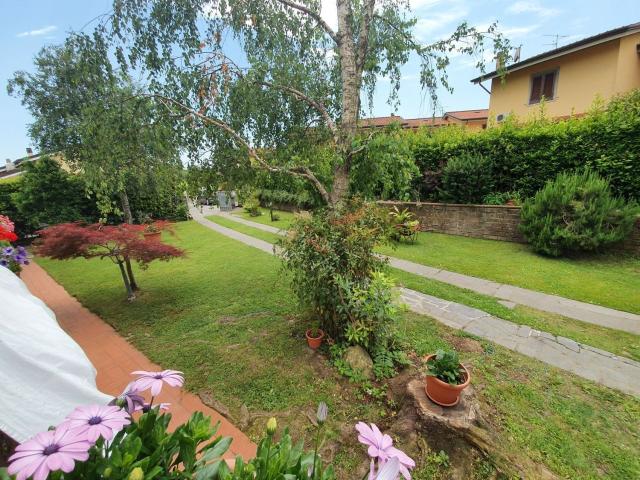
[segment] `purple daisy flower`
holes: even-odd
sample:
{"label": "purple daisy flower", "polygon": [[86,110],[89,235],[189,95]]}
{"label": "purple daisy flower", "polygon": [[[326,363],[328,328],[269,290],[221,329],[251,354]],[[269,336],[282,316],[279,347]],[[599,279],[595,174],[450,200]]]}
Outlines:
{"label": "purple daisy flower", "polygon": [[101,435],[107,442],[118,432],[131,422],[126,411],[117,406],[88,405],[76,408],[67,418],[63,423],[65,425],[77,432],[84,435],[90,442],[96,442]]}
{"label": "purple daisy flower", "polygon": [[144,391],[150,388],[152,397],[158,396],[161,391],[164,383],[165,383],[173,387],[182,387],[184,381],[183,372],[172,370],[165,370],[160,372],[138,371],[132,372],[132,375],[140,375],[134,382],[135,388],[139,391]]}
{"label": "purple daisy flower", "polygon": [[381,468],[386,462],[392,458],[397,458],[400,464],[400,472],[406,480],[412,479],[409,470],[415,467],[415,462],[403,452],[393,446],[393,441],[389,435],[382,433],[375,424],[368,425],[363,422],[359,422],[355,427],[359,434],[358,441],[368,447],[368,455],[373,459],[377,459]]}
{"label": "purple daisy flower", "polygon": [[135,387],[135,382],[130,382],[127,386],[123,392],[117,397],[112,400],[108,405],[115,405],[120,406],[125,409],[126,413],[132,414],[133,412],[138,410],[138,407],[142,407],[144,404],[144,398],[140,394],[140,393]]}
{"label": "purple daisy flower", "polygon": [[88,452],[92,445],[85,436],[75,431],[70,430],[61,425],[54,430],[40,433],[31,439],[17,446],[15,452],[9,459],[10,463],[8,470],[9,475],[17,475],[16,480],[24,480],[32,476],[34,480],[45,480],[51,471],[61,470],[67,474],[74,469],[75,461],[86,461],[89,456]]}
{"label": "purple daisy flower", "polygon": [[6,247],[5,247],[2,252],[4,256],[11,256],[14,252],[14,248],[10,246]]}

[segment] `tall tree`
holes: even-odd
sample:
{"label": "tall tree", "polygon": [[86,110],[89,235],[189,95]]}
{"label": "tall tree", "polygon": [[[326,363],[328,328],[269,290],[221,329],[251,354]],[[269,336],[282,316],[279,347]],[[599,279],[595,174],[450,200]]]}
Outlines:
{"label": "tall tree", "polygon": [[[446,72],[451,53],[477,55],[479,69],[484,70],[485,48],[490,47],[503,65],[508,56],[508,43],[497,31],[495,23],[483,32],[463,22],[448,38],[427,44],[421,43],[411,32],[415,23],[406,0],[336,0],[337,20],[333,26],[321,14],[321,1],[315,0],[114,0],[112,22],[104,23],[96,32],[103,38],[116,38],[116,55],[123,66],[148,72],[150,91],[170,108],[184,115],[183,140],[190,142],[194,152],[223,132],[246,152],[252,166],[273,172],[285,172],[309,180],[327,204],[334,204],[347,194],[352,160],[361,147],[353,146],[361,111],[361,94],[372,100],[377,80],[386,76],[392,83],[390,102],[397,105],[401,68],[412,56],[420,59],[420,78],[422,86],[434,101],[439,84],[450,89]],[[298,158],[275,163],[261,155],[262,148],[275,149],[300,135],[333,144],[335,155],[331,184],[320,181],[309,162]]]}
{"label": "tall tree", "polygon": [[[68,165],[82,173],[89,190],[98,199],[98,206],[103,216],[113,214],[122,215],[126,223],[134,223],[128,192],[142,188],[153,180],[154,175],[169,172],[179,175],[181,167],[171,128],[159,114],[152,99],[138,95],[130,80],[111,66],[108,45],[98,35],[72,34],[63,45],[43,48],[36,57],[34,73],[16,72],[8,85],[8,93],[18,95],[34,116],[34,121],[29,127],[30,134],[42,151],[61,153]],[[124,258],[133,289],[137,289],[130,261]]]}

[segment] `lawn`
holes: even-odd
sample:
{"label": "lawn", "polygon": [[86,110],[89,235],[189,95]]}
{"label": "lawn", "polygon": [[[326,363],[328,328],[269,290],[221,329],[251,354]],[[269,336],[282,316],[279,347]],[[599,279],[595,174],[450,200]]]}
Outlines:
{"label": "lawn", "polygon": [[284,211],[274,211],[278,216],[280,220],[272,221],[269,213],[269,209],[261,208],[260,210],[262,214],[256,217],[251,216],[247,211],[236,211],[232,214],[242,218],[255,222],[283,229],[288,229],[295,217],[295,213]]}
{"label": "lawn", "polygon": [[[484,295],[435,280],[429,279],[397,269],[390,269],[398,284],[420,292],[480,309],[502,319],[575,340],[575,341],[640,361],[640,336],[572,319],[555,314],[532,309],[524,306],[518,306],[514,309],[510,309],[499,303],[496,298]],[[221,225],[261,239],[268,242],[274,243],[279,239],[278,235],[247,226],[219,216],[210,216],[209,219]]]}
{"label": "lawn", "polygon": [[[422,264],[546,293],[635,313],[640,313],[640,258],[627,255],[596,255],[557,259],[534,254],[527,245],[427,232],[421,232],[415,244],[401,243],[379,248],[380,253]],[[257,217],[251,217],[245,212],[237,214],[249,220],[286,229],[290,224],[294,214],[287,212],[278,212],[282,219],[278,222],[271,222],[267,214]]]}
{"label": "lawn", "polygon": [[[37,259],[66,289],[117,329],[124,336],[159,365],[185,371],[189,390],[209,395],[226,405],[239,424],[246,406],[253,421],[242,428],[255,439],[268,415],[277,414],[281,424],[292,424],[296,436],[308,438],[310,430],[308,418],[319,400],[326,400],[331,411],[329,424],[330,442],[337,453],[333,460],[340,473],[337,478],[355,478],[353,472],[367,463],[361,447],[356,443],[352,425],[359,420],[374,421],[387,428],[395,413],[389,405],[362,397],[355,386],[340,378],[321,356],[310,354],[301,337],[307,322],[300,318],[285,280],[281,276],[277,258],[236,242],[192,222],[178,224],[175,242],[187,250],[189,257],[174,262],[154,264],[146,271],[138,271],[138,279],[143,291],[134,303],[127,303],[117,269],[107,261],[92,260],[56,261]],[[472,368],[474,383],[486,419],[495,429],[504,451],[525,463],[541,463],[558,475],[567,478],[638,478],[640,474],[640,424],[640,400],[613,391],[491,344],[473,341],[482,348],[462,349],[462,359]],[[406,314],[398,327],[409,345],[421,355],[440,347],[460,344],[461,337],[429,318]],[[419,469],[414,479],[426,480],[436,468],[432,454],[419,455]],[[487,470],[485,462],[478,464],[478,474]],[[447,477],[446,467],[440,467],[442,478]]]}
{"label": "lawn", "polygon": [[380,249],[382,253],[426,265],[525,288],[640,314],[640,257],[604,255],[567,259],[556,259],[537,255],[526,245],[514,243],[424,232],[419,234],[415,244],[401,243],[395,247],[387,246]]}

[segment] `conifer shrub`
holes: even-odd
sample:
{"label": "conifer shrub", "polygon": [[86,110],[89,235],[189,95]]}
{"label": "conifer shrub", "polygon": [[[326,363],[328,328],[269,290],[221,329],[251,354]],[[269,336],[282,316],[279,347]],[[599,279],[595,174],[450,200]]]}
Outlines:
{"label": "conifer shrub", "polygon": [[484,197],[492,191],[493,184],[492,175],[492,166],[490,160],[483,156],[470,153],[462,153],[462,154],[450,160],[444,168],[442,176],[442,184],[440,188],[440,198],[444,201],[452,203],[469,204],[479,204],[483,202]]}
{"label": "conifer shrub", "polygon": [[579,172],[558,174],[554,180],[550,181],[532,198],[526,200],[522,207],[520,230],[536,252],[556,257],[574,252],[597,252],[627,237],[632,229],[639,210],[635,203],[627,203],[622,198],[616,197],[611,193],[609,182],[590,169],[585,169]]}

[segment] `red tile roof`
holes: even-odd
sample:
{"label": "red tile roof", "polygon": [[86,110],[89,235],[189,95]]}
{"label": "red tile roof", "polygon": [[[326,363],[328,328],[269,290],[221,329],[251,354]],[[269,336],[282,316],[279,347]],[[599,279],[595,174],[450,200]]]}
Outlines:
{"label": "red tile roof", "polygon": [[488,109],[481,109],[477,110],[473,110],[453,111],[445,113],[444,118],[452,117],[458,120],[466,121],[473,120],[483,120],[488,118]]}

